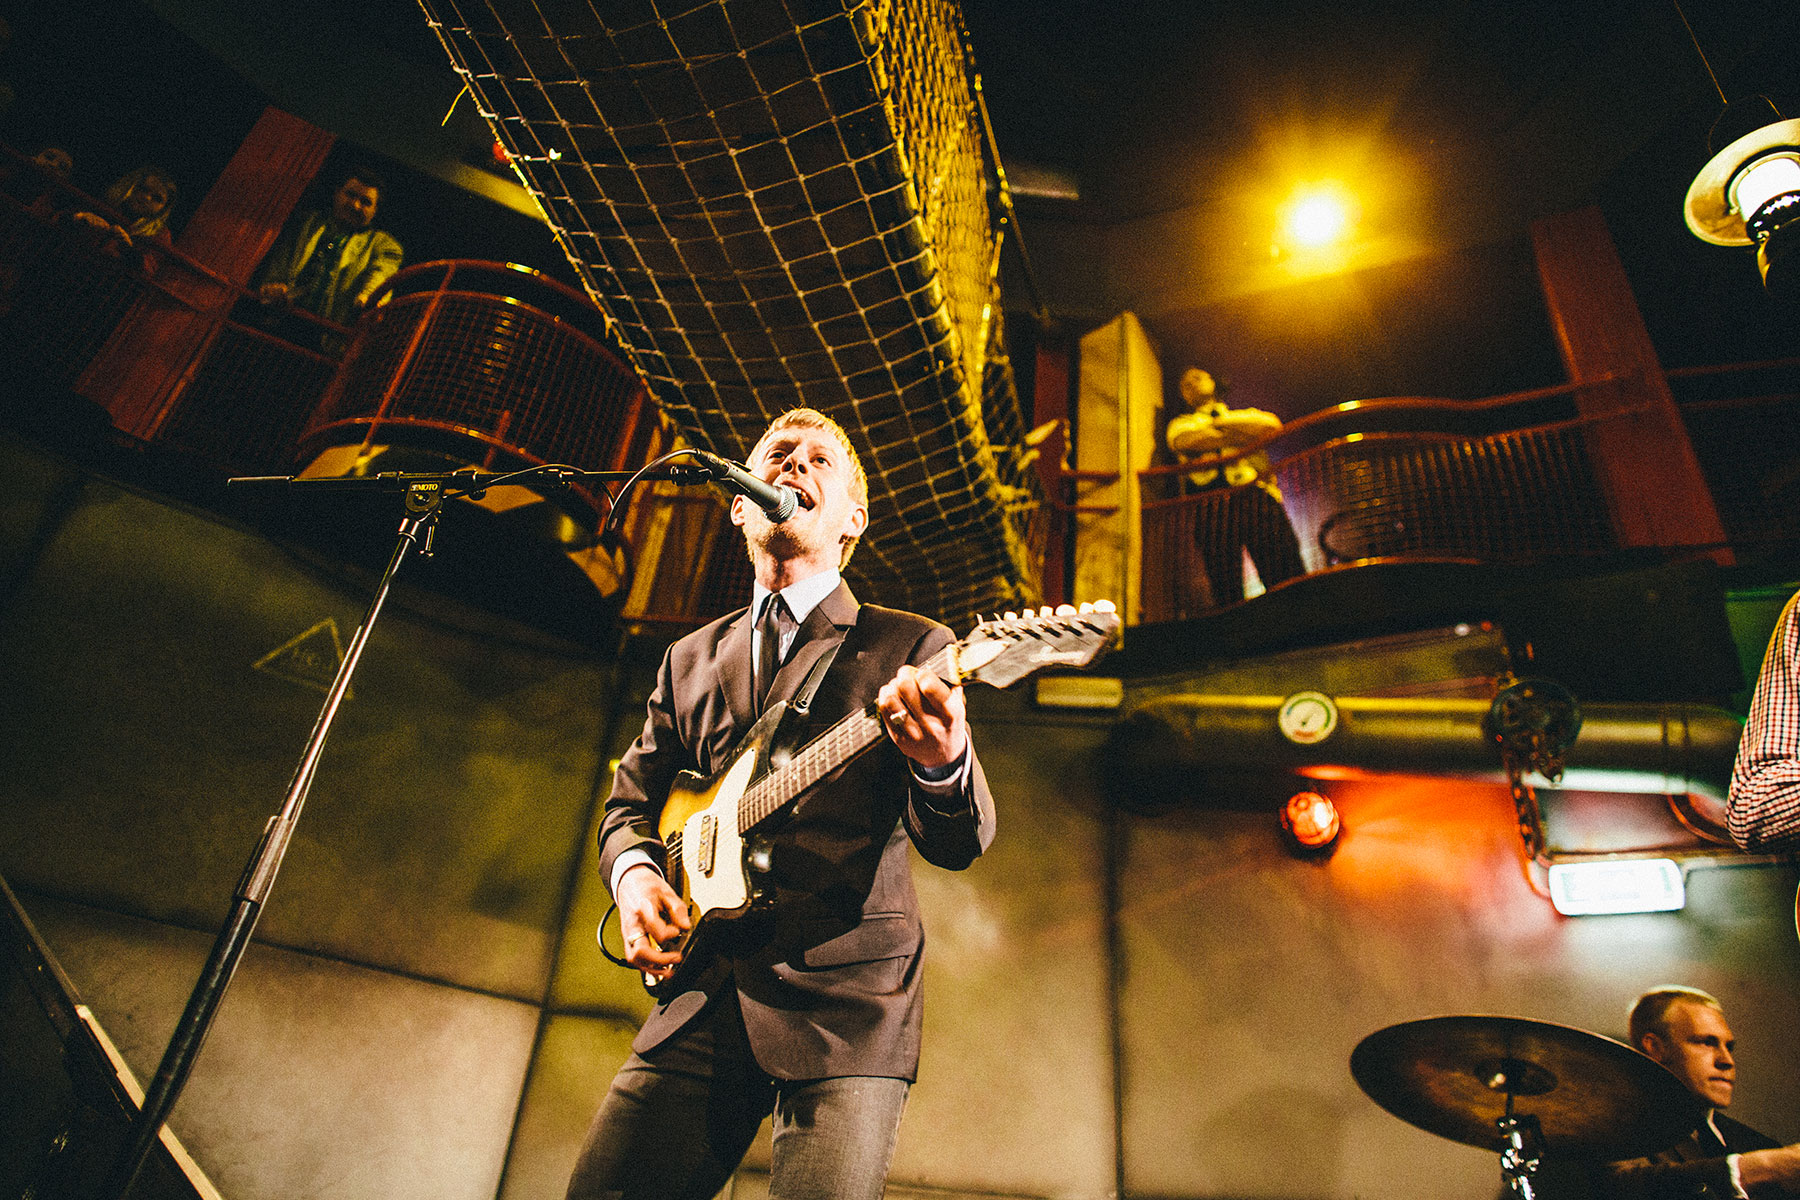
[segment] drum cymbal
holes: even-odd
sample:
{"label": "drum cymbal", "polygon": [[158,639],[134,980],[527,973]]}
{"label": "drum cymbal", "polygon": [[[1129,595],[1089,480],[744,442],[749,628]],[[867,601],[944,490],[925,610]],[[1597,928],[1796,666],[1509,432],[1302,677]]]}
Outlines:
{"label": "drum cymbal", "polygon": [[1496,1151],[1505,1145],[1494,1124],[1506,1114],[1509,1089],[1515,1115],[1536,1117],[1549,1151],[1614,1161],[1651,1154],[1673,1144],[1699,1125],[1705,1106],[1669,1070],[1620,1042],[1568,1026],[1523,1018],[1473,1015],[1429,1018],[1390,1026],[1366,1037],[1351,1055],[1351,1070],[1359,1085],[1380,1106],[1410,1124],[1455,1141]]}

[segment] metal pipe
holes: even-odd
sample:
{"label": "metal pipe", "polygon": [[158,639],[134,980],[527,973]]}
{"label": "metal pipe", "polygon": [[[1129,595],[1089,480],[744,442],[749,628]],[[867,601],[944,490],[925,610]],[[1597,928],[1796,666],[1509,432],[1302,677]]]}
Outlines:
{"label": "metal pipe", "polygon": [[[1482,728],[1491,706],[1485,699],[1337,697],[1338,724],[1328,738],[1311,745],[1294,744],[1281,734],[1275,717],[1285,698],[1271,695],[1176,694],[1146,701],[1127,716],[1115,745],[1150,769],[1295,769],[1331,766],[1505,780],[1500,748]],[[1723,799],[1742,729],[1737,716],[1717,706],[1681,703],[1655,704],[1595,703],[1582,705],[1583,726],[1565,758],[1564,788],[1659,794],[1693,793]]]}

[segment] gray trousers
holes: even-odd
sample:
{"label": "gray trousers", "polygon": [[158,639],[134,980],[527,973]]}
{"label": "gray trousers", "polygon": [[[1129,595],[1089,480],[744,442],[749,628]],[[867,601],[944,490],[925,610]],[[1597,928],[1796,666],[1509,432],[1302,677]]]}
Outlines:
{"label": "gray trousers", "polygon": [[700,1015],[646,1059],[634,1053],[616,1075],[588,1133],[569,1185],[568,1200],[712,1200],[735,1172],[764,1118],[773,1115],[773,1152],[769,1194],[772,1200],[880,1200],[909,1086],[904,1079],[856,1076],[800,1081],[779,1080],[760,1070],[751,1053],[734,990],[727,985]]}

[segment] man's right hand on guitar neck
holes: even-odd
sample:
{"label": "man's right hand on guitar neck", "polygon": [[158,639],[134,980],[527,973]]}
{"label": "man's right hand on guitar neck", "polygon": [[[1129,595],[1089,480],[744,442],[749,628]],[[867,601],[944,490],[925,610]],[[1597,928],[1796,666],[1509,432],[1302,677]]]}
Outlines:
{"label": "man's right hand on guitar neck", "polygon": [[691,928],[692,922],[686,905],[653,864],[639,863],[629,868],[620,876],[614,898],[619,908],[625,960],[634,967],[660,980],[666,978],[683,957],[680,949],[663,949],[663,945],[675,945]]}

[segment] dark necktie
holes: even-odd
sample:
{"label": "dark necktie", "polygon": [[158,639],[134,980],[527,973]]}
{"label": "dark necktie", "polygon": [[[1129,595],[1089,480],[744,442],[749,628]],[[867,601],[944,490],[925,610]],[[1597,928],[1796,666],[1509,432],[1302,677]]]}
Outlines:
{"label": "dark necktie", "polygon": [[758,712],[763,709],[774,678],[781,664],[781,643],[784,636],[797,627],[784,600],[779,594],[774,594],[765,603],[757,628],[759,643],[756,671],[756,691]]}

